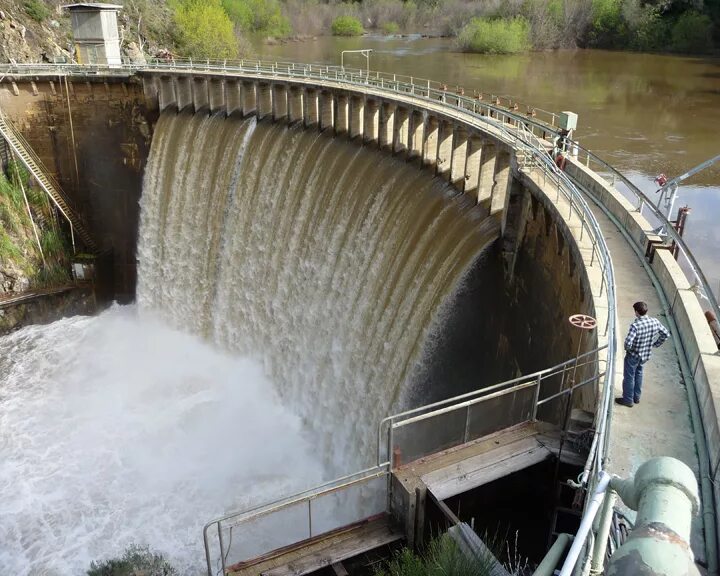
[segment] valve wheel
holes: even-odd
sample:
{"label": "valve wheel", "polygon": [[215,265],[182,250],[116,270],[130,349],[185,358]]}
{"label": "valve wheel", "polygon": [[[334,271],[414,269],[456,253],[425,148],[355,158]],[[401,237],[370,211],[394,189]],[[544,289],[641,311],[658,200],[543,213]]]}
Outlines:
{"label": "valve wheel", "polygon": [[572,325],[581,329],[588,330],[592,330],[597,326],[597,322],[595,318],[591,316],[583,314],[574,314],[569,317],[569,321]]}

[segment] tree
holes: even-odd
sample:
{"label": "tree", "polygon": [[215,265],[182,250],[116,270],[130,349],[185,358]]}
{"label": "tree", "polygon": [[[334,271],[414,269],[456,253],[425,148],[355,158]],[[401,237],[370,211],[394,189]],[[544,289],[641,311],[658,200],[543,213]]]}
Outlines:
{"label": "tree", "polygon": [[187,56],[198,58],[214,58],[221,59],[237,57],[238,53],[238,43],[234,33],[232,22],[223,8],[220,0],[182,0],[176,7],[175,20],[178,27],[179,43]]}

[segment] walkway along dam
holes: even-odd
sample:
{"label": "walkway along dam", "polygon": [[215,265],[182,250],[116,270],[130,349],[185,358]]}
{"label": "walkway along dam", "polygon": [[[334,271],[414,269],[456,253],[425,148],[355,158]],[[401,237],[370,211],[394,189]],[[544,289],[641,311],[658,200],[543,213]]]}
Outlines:
{"label": "walkway along dam", "polygon": [[[336,476],[373,464],[368,470],[274,505],[217,519],[204,531],[208,568],[254,572],[250,559],[370,517],[369,510],[396,515],[408,543],[422,538],[424,499],[443,501],[550,458],[580,468],[579,491],[593,493],[604,470],[631,475],[647,456],[672,455],[689,465],[699,481],[702,513],[693,523],[693,552],[712,574],[717,570],[716,474],[720,458],[720,436],[714,389],[720,382],[720,357],[702,312],[718,305],[681,238],[670,232],[694,272],[687,277],[644,216],[660,216],[645,196],[625,180],[634,197],[624,198],[613,185],[624,178],[583,148],[559,171],[552,156],[557,118],[519,109],[515,103],[455,94],[427,80],[323,66],[253,62],[226,64],[159,63],[141,67],[10,66],[0,82],[0,105],[11,129],[19,132],[72,201],[98,250],[111,250],[115,297],[161,311],[176,325],[234,352],[258,356],[285,399],[325,440],[319,450]],[[660,437],[639,445],[628,415],[613,414],[611,401],[622,376],[622,339],[633,300],[654,292],[653,301],[673,332],[667,365],[674,371],[648,375],[668,403],[676,402],[681,417],[654,413],[652,427],[683,430],[671,447]],[[308,507],[309,532],[293,539],[246,543],[260,521],[283,524],[273,515]],[[356,497],[346,514],[329,521],[313,516],[312,504],[373,482],[381,498]],[[567,322],[576,313],[595,318],[597,327],[586,331]],[[567,440],[573,425],[592,440],[585,445]],[[459,477],[445,474],[460,461],[475,463]],[[411,414],[401,410],[430,402],[441,402]],[[620,292],[635,282],[644,292]],[[485,438],[507,432],[493,444]]]}

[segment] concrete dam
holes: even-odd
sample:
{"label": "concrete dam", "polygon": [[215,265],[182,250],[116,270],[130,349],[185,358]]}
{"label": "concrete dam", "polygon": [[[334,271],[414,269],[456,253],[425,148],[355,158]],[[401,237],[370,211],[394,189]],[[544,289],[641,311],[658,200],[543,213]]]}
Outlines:
{"label": "concrete dam", "polygon": [[[512,106],[451,93],[445,88],[387,76],[346,78],[328,67],[268,68],[242,70],[107,69],[57,76],[57,69],[37,67],[10,75],[0,83],[0,106],[80,209],[99,248],[110,254],[112,294],[121,302],[130,302],[227,353],[256,360],[283,405],[301,420],[302,436],[311,443],[324,479],[346,474],[377,461],[377,468],[356,480],[387,478],[386,513],[403,511],[404,538],[412,543],[423,533],[420,500],[426,479],[443,476],[426,465],[426,476],[392,476],[412,454],[428,459],[433,451],[451,449],[468,442],[491,452],[498,448],[482,437],[511,428],[509,445],[523,446],[516,470],[555,458],[559,465],[579,467],[581,485],[590,490],[611,446],[606,436],[616,343],[615,282],[605,240],[576,184],[612,204],[628,233],[645,248],[647,225],[620,200],[607,198],[609,186],[577,160],[558,171],[551,156],[553,127]],[[457,418],[459,437],[445,441],[438,432],[411,428],[426,416],[387,415],[462,394],[481,394],[486,387],[491,392],[462,400],[467,412]],[[205,540],[207,562],[244,573],[242,544],[227,544],[234,528],[246,521],[242,514],[216,520],[218,542]],[[461,494],[446,478],[427,489],[443,501]],[[567,322],[576,313],[596,318],[597,329],[582,331]],[[673,264],[660,250],[651,263],[664,282]],[[197,501],[195,527],[223,510]],[[596,438],[591,442],[566,443],[569,424],[585,426],[578,436]],[[536,372],[579,355],[584,361],[570,374],[570,363],[549,374]],[[466,490],[498,478],[495,470],[482,480],[459,480]],[[177,545],[200,555],[197,540],[180,536]],[[557,511],[541,529],[548,538],[556,534]],[[310,503],[323,492],[308,497],[309,539],[315,536]],[[550,511],[562,508],[559,496],[548,504]],[[699,371],[703,352],[700,346],[693,366]]]}

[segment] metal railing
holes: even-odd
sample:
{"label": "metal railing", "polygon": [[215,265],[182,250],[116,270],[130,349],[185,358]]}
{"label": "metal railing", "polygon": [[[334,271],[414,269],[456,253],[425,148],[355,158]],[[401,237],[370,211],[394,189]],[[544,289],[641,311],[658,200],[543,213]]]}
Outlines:
{"label": "metal railing", "polygon": [[465,95],[463,89],[456,87],[454,91],[445,84],[433,80],[404,75],[329,65],[243,59],[239,61],[178,59],[167,60],[151,59],[146,64],[126,63],[115,65],[44,64],[36,63],[26,64],[14,63],[0,66],[0,73],[10,76],[47,76],[70,75],[89,77],[101,75],[116,76],[127,76],[139,72],[189,72],[201,74],[259,76],[263,77],[331,81],[360,86],[371,86],[386,91],[408,95],[445,104],[449,107],[493,117],[505,122],[526,122],[536,134],[545,137],[554,137],[557,133],[556,121],[560,117],[556,113],[526,106],[526,113],[521,112],[519,104],[510,97],[477,91],[471,96]]}
{"label": "metal railing", "polygon": [[[631,196],[630,200],[635,206],[638,213],[643,216],[643,211],[647,209],[664,229],[670,239],[674,242],[687,263],[694,278],[689,278],[690,282],[700,288],[701,294],[708,302],[716,317],[720,317],[720,306],[711,286],[692,252],[674,226],[653,201],[623,174],[595,154],[573,141],[568,140],[567,147],[576,156],[579,163],[590,169],[601,178],[611,187],[615,187],[619,181],[626,187]],[[646,246],[640,246],[642,252]],[[597,199],[601,204],[603,199]]]}
{"label": "metal railing", "polygon": [[[268,504],[262,505],[242,512],[232,513],[209,522],[202,528],[208,576],[219,573],[224,576],[228,568],[268,554],[283,548],[327,533],[386,511],[389,465],[386,463],[346,476]],[[217,538],[212,540],[213,533]]]}
{"label": "metal railing", "polygon": [[608,348],[606,344],[553,367],[468,393],[387,417],[380,422],[378,429],[377,462],[390,462],[392,468],[437,452],[461,445],[506,428],[520,424],[537,421],[539,410],[545,405],[565,397],[571,400],[572,395],[589,384],[601,382],[608,373],[606,360],[598,358],[598,353]]}

